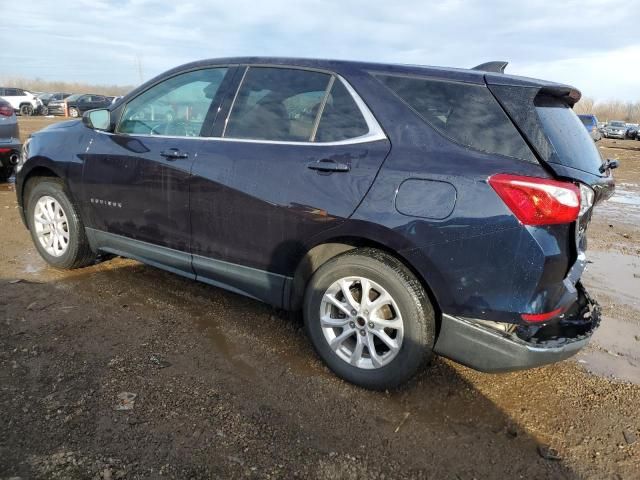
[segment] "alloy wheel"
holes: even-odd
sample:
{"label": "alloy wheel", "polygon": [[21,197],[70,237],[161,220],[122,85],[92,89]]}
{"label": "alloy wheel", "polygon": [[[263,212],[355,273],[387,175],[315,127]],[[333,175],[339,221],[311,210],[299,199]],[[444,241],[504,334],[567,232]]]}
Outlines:
{"label": "alloy wheel", "polygon": [[365,277],[343,277],[333,283],[325,292],[320,305],[320,322],[324,336],[330,348],[344,361],[356,367],[364,369],[375,369],[383,367],[391,362],[401,350],[404,331],[404,325],[400,310],[389,292],[377,283]]}
{"label": "alloy wheel", "polygon": [[48,254],[54,257],[59,257],[65,254],[68,249],[70,236],[68,219],[66,214],[59,202],[54,198],[50,196],[43,196],[37,202],[35,207],[33,216],[36,236],[41,245]]}

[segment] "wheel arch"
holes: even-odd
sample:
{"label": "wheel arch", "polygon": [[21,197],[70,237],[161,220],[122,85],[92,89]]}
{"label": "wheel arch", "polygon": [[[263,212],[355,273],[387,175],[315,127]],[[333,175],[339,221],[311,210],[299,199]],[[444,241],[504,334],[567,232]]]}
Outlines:
{"label": "wheel arch", "polygon": [[66,193],[73,204],[77,207],[77,203],[63,175],[54,168],[48,165],[37,165],[32,168],[22,176],[21,189],[18,193],[22,207],[23,217],[23,222],[27,228],[29,228],[28,223],[26,220],[27,207],[27,198],[31,184],[35,178],[54,178],[59,179],[63,183]]}
{"label": "wheel arch", "polygon": [[290,310],[298,311],[302,308],[306,286],[314,273],[325,263],[331,259],[347,251],[364,247],[374,248],[390,255],[397,259],[407,267],[420,282],[425,290],[433,306],[436,318],[436,338],[440,326],[441,310],[438,302],[427,280],[411,263],[408,259],[395,249],[379,241],[368,238],[355,236],[344,236],[326,240],[310,248],[299,262],[290,285],[288,305]]}

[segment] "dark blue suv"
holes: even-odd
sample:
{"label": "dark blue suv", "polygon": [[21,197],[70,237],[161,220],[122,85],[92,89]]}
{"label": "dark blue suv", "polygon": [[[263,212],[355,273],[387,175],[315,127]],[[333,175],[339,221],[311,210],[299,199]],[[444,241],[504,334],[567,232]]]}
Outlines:
{"label": "dark blue suv", "polygon": [[594,204],[610,196],[615,182],[572,107],[581,94],[570,86],[506,75],[487,64],[472,70],[302,59],[230,58],[189,63],[154,78],[107,109],[87,112],[82,119],[53,125],[33,135],[25,145],[15,185],[19,204],[38,251],[55,268],[76,268],[91,264],[101,252],[124,256],[303,314],[307,332],[319,356],[341,377],[368,388],[385,389],[405,381],[435,353],[483,371],[494,372],[526,368],[565,359],[584,346],[599,322],[599,310],[579,282],[585,265],[586,232]]}

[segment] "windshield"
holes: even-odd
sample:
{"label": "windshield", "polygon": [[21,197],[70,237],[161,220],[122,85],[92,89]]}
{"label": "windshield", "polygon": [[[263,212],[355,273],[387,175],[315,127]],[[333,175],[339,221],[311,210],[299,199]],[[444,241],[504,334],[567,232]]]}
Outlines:
{"label": "windshield", "polygon": [[626,123],[625,122],[617,121],[611,121],[609,125],[613,127],[626,127]]}
{"label": "windshield", "polygon": [[72,101],[77,100],[80,96],[81,98],[82,94],[74,94],[69,96],[65,99],[68,101]]}
{"label": "windshield", "polygon": [[599,169],[602,163],[602,158],[592,139],[573,110],[560,101],[550,106],[538,106],[536,109],[544,130],[557,155],[549,159],[553,163],[559,163],[565,166],[585,171],[600,176]]}

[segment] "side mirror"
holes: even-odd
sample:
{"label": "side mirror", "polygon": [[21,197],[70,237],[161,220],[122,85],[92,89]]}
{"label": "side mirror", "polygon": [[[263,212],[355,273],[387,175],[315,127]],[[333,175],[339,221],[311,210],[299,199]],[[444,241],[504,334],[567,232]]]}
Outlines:
{"label": "side mirror", "polygon": [[83,123],[88,127],[97,130],[107,131],[110,130],[111,123],[110,118],[110,111],[107,109],[97,109],[95,110],[91,110],[84,113],[82,119]]}

